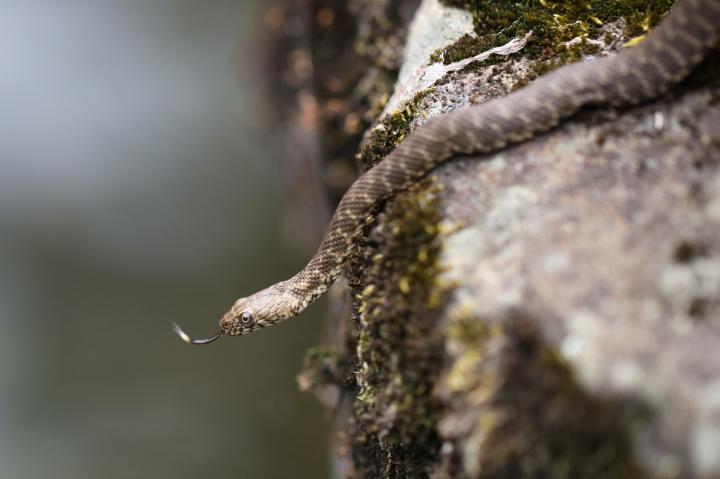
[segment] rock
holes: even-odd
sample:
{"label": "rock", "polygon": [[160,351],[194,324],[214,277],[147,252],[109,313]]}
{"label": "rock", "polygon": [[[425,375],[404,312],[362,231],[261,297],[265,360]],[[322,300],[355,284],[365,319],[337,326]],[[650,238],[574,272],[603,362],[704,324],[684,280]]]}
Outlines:
{"label": "rock", "polygon": [[[349,272],[357,327],[343,356],[347,366],[337,383],[355,400],[347,434],[354,477],[601,478],[671,477],[720,478],[720,174],[720,104],[719,63],[716,55],[672,94],[643,106],[619,111],[600,109],[584,112],[547,134],[491,155],[455,159],[436,170],[428,180],[388,201],[357,251]],[[385,118],[372,128],[360,158],[371,165],[408,132],[435,115],[499,96],[542,73],[543,58],[519,53],[447,74],[429,90],[419,82],[408,88],[408,79],[432,68],[418,60],[448,41],[436,22],[448,19],[436,1],[425,1],[411,30],[400,90],[406,90],[401,100],[391,100]],[[606,23],[590,15],[604,30],[604,41],[594,40],[592,55],[609,54],[621,47],[624,19]],[[466,18],[455,11],[453,23],[467,30]],[[588,44],[571,39],[565,45]]]}
{"label": "rock", "polygon": [[[440,196],[443,222],[461,225],[443,238],[440,262],[444,280],[455,285],[442,317],[448,328],[477,329],[479,337],[449,334],[444,345],[450,362],[436,389],[445,402],[440,434],[459,448],[467,472],[480,474],[486,461],[494,464],[498,453],[548,473],[552,472],[554,435],[567,435],[574,448],[590,438],[578,459],[567,458],[568,463],[586,466],[603,446],[612,456],[598,459],[603,468],[636,465],[655,477],[716,477],[720,472],[720,318],[717,311],[720,294],[720,223],[711,206],[717,201],[719,145],[702,146],[698,127],[717,114],[717,88],[702,88],[609,117],[603,112],[569,122],[554,132],[490,157],[462,159],[441,167],[435,175],[444,188]],[[497,434],[506,441],[507,450],[499,450]],[[594,477],[588,470],[568,477]],[[618,450],[618,437],[625,438],[621,443],[630,450]],[[555,407],[559,416],[545,423]],[[455,375],[468,376],[459,387]],[[476,425],[467,422],[468,408]],[[624,477],[619,471],[606,477]],[[530,378],[524,368],[537,373]]]}

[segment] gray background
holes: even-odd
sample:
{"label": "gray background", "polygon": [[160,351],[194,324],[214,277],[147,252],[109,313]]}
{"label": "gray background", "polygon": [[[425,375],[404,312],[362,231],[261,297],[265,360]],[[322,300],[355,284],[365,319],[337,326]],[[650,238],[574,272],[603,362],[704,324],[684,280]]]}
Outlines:
{"label": "gray background", "polygon": [[319,341],[321,305],[294,321],[244,338],[226,338],[206,348],[193,348],[178,341],[169,326],[175,320],[197,337],[213,333],[220,314],[237,298],[296,272],[312,252],[293,250],[282,234],[278,150],[266,125],[259,85],[257,30],[262,21],[262,4],[247,1],[131,0],[0,0],[0,455],[0,479],[83,478],[225,478],[320,477],[326,475],[326,437],[329,420],[313,396],[299,393],[294,381],[305,349]]}

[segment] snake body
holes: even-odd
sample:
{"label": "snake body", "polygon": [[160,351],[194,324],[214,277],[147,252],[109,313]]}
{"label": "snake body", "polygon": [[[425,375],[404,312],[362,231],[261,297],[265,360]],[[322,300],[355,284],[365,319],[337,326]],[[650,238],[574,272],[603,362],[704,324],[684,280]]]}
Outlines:
{"label": "snake body", "polygon": [[614,56],[584,61],[563,67],[506,96],[436,117],[414,131],[388,156],[358,179],[343,196],[317,252],[303,269],[291,278],[277,283],[248,297],[239,299],[220,320],[220,332],[211,339],[194,341],[184,336],[188,342],[203,344],[222,335],[241,335],[279,322],[297,315],[326,290],[342,271],[354,244],[372,208],[417,181],[438,165],[458,155],[487,154],[527,140],[554,127],[586,106],[631,106],[657,97],[687,76],[717,44],[720,36],[720,0],[681,0],[662,22],[638,46],[624,49]]}

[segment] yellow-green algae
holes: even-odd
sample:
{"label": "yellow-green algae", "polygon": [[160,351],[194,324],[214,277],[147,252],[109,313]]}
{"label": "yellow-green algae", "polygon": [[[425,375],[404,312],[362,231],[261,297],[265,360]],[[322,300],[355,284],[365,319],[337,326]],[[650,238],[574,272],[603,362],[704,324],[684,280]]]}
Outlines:
{"label": "yellow-green algae", "polygon": [[[632,422],[627,411],[631,410],[635,418],[643,416],[637,407],[607,398],[598,398],[587,393],[575,382],[571,369],[555,350],[544,342],[532,318],[516,312],[504,318],[477,318],[470,309],[462,313],[452,315],[446,338],[455,352],[438,390],[445,403],[453,406],[445,413],[466,419],[456,447],[464,452],[462,471],[445,471],[454,478],[467,474],[482,479],[521,478],[570,479],[648,479],[649,475],[636,463],[630,437]],[[474,424],[467,424],[467,418],[474,418]],[[444,431],[452,437],[453,430]]]}
{"label": "yellow-green algae", "polygon": [[354,445],[353,458],[360,477],[427,477],[428,469],[437,459],[439,444],[436,425],[441,412],[431,393],[442,363],[442,336],[436,332],[436,321],[444,299],[444,289],[437,284],[438,260],[440,249],[437,203],[437,188],[426,181],[388,202],[375,230],[370,234],[353,260],[351,283],[353,290],[358,331],[356,378],[360,388],[355,403]]}

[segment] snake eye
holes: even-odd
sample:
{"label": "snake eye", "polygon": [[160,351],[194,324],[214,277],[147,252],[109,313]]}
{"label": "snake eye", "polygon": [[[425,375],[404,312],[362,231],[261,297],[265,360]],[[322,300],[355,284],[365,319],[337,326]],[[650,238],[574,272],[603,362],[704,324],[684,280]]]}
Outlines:
{"label": "snake eye", "polygon": [[240,319],[243,324],[249,324],[253,319],[252,315],[251,313],[246,311],[247,312],[243,312],[240,318]]}

